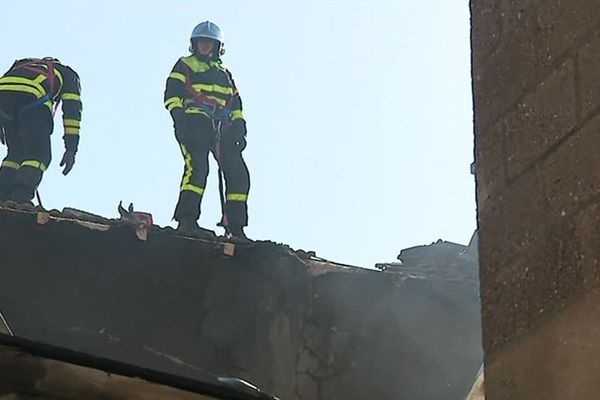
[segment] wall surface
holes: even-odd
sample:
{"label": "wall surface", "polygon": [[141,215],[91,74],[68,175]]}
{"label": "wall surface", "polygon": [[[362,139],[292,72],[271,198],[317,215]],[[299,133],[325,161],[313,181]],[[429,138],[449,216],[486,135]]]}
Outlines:
{"label": "wall surface", "polygon": [[600,83],[600,0],[471,0],[476,144],[476,164],[483,335],[486,368],[485,375],[486,399],[588,399],[600,397],[600,380],[595,376],[600,362],[600,312],[598,304],[600,245]]}
{"label": "wall surface", "polygon": [[[222,242],[185,239],[167,230],[151,230],[146,241],[140,240],[131,227],[93,225],[53,219],[40,226],[35,214],[0,209],[0,307],[16,335],[198,379],[210,380],[213,375],[245,378],[266,391],[287,400],[379,399],[384,400],[454,400],[465,396],[482,361],[476,259],[470,254],[461,259],[456,246],[450,246],[453,267],[446,274],[444,251],[429,252],[428,247],[411,251],[411,261],[423,260],[423,277],[413,265],[408,274],[391,268],[389,272],[369,271],[326,263],[280,245],[264,242],[236,246],[234,256],[225,256]],[[430,267],[434,260],[440,268]]]}

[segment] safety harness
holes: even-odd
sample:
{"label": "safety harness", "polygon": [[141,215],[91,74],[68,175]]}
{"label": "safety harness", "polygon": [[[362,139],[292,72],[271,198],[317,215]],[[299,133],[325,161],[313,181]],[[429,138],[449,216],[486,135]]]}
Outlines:
{"label": "safety harness", "polygon": [[[227,104],[223,106],[216,100],[209,97],[194,89],[191,77],[191,69],[187,64],[183,63],[185,75],[186,76],[185,89],[192,98],[195,106],[197,106],[210,116],[214,120],[222,125],[229,125],[231,121],[231,108]],[[226,103],[231,103],[231,97],[230,100]],[[232,87],[234,87],[232,82],[231,81]]]}
{"label": "safety harness", "polygon": [[[33,72],[39,75],[43,75],[49,83],[49,91],[42,97],[24,106],[17,112],[17,116],[19,116],[31,109],[44,104],[48,101],[54,101],[53,94],[56,88],[57,78],[54,65],[55,61],[52,57],[48,57],[38,60],[37,59],[25,60],[23,62],[15,64],[11,69],[12,70],[22,69]],[[13,120],[14,118],[4,112],[0,111],[0,115],[6,120]],[[54,103],[54,107],[51,109],[53,117],[61,100],[59,100]],[[46,69],[38,67],[40,63],[45,65]]]}
{"label": "safety harness", "polygon": [[[192,98],[195,106],[197,106],[210,116],[213,120],[216,134],[215,143],[215,148],[213,153],[218,166],[218,182],[222,215],[222,219],[217,225],[225,228],[229,234],[229,222],[225,208],[226,199],[224,187],[224,176],[221,158],[221,137],[222,133],[231,123],[231,111],[230,104],[234,96],[230,96],[229,100],[224,107],[217,101],[195,90],[192,83],[191,74],[191,69],[187,64],[183,63],[186,78],[185,89]],[[230,78],[231,87],[235,90],[235,85]]]}

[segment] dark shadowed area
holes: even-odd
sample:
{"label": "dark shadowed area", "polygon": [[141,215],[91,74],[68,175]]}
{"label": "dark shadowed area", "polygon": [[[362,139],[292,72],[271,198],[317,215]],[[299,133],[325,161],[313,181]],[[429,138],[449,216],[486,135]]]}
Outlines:
{"label": "dark shadowed area", "polygon": [[[3,256],[0,271],[0,308],[17,335],[193,378],[212,375],[241,377],[284,399],[456,399],[465,395],[481,362],[476,256],[466,247],[442,242],[411,250],[406,262],[379,265],[385,272],[343,266],[270,242],[236,244],[233,248],[220,238],[206,241],[176,236],[172,230],[149,227],[146,238],[114,220],[98,220],[94,223],[65,218],[69,215],[54,213],[48,219],[33,212],[0,209],[0,251]],[[454,267],[444,268],[446,258]]]}

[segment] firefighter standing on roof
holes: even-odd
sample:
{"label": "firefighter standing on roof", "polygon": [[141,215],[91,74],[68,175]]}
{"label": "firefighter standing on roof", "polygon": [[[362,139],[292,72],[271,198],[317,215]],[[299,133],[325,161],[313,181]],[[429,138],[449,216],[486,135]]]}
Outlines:
{"label": "firefighter standing on roof", "polygon": [[80,97],[80,82],[77,73],[69,67],[52,58],[36,59],[31,58],[16,61],[9,70],[0,79],[0,141],[8,147],[7,155],[0,165],[0,201],[10,200],[20,203],[26,203],[32,201],[43,174],[51,160],[51,135],[53,131],[53,112],[62,100],[65,152],[59,165],[64,166],[63,174],[67,175],[73,167],[78,146],[82,105]]}
{"label": "firefighter standing on roof", "polygon": [[189,233],[198,229],[197,221],[200,215],[200,207],[205,188],[208,172],[208,155],[212,151],[224,175],[226,186],[225,201],[221,223],[225,228],[227,233],[235,237],[245,238],[243,229],[247,224],[247,201],[250,183],[248,170],[241,154],[246,145],[246,124],[243,117],[241,100],[231,74],[224,66],[220,58],[224,53],[222,32],[214,23],[207,21],[196,26],[192,32],[190,49],[192,55],[179,58],[167,80],[164,99],[165,105],[173,118],[176,138],[179,143],[185,163],[179,198],[174,216],[179,223],[179,229]]}

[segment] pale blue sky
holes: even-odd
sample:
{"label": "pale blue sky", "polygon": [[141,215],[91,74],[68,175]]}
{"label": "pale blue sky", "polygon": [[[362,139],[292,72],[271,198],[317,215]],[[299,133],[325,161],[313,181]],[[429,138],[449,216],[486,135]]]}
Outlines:
{"label": "pale blue sky", "polygon": [[[394,260],[400,249],[443,239],[467,244],[476,224],[473,175],[468,170],[473,157],[472,108],[470,80],[469,20],[468,0],[270,1],[97,1],[67,0],[19,2],[0,0],[3,21],[0,25],[0,67],[4,72],[17,57],[53,55],[78,70],[82,79],[84,110],[80,150],[76,166],[69,177],[61,176],[57,164],[62,152],[62,128],[58,120],[54,138],[54,161],[40,189],[46,207],[61,208],[71,206],[114,218],[118,200],[133,201],[138,209],[152,212],[158,225],[170,225],[183,164],[172,130],[170,117],[162,105],[165,80],[176,59],[187,53],[189,35],[195,24],[210,18],[225,31],[227,53],[223,60],[232,71],[243,98],[249,131],[246,158],[252,178],[249,237],[286,243],[336,261],[366,266]],[[213,162],[200,224],[211,229],[220,217],[215,166]]]}

